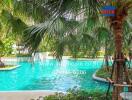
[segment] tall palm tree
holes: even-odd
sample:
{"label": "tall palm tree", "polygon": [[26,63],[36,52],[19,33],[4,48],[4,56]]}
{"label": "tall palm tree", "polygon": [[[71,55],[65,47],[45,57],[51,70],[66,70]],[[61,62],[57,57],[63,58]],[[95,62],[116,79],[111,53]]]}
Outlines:
{"label": "tall palm tree", "polygon": [[[132,8],[132,1],[130,0],[115,0],[115,4],[116,8],[115,12],[115,16],[111,17],[107,17],[105,21],[105,18],[101,16],[99,18],[101,8],[102,6],[111,5],[112,0],[99,0],[97,3],[97,0],[18,0],[14,0],[15,2],[15,6],[14,4],[15,11],[22,12],[26,13],[28,16],[32,16],[37,24],[33,26],[28,30],[26,32],[26,36],[28,36],[27,40],[27,45],[29,45],[33,51],[37,48],[45,34],[49,33],[48,34],[55,37],[57,41],[60,41],[64,39],[67,35],[76,34],[78,33],[78,31],[82,30],[82,32],[86,30],[80,26],[85,26],[87,21],[88,22],[87,24],[87,28],[92,28],[88,30],[94,29],[98,22],[99,25],[101,21],[107,25],[112,32],[114,36],[115,51],[115,55],[114,59],[117,63],[114,67],[114,74],[113,79],[114,83],[121,84],[123,83],[123,68],[124,58],[122,49],[123,47],[123,25],[129,15],[132,11],[130,8]],[[123,88],[115,87],[113,90],[113,100],[118,100],[120,99],[119,94],[121,93],[122,89]],[[78,15],[82,15],[82,19],[81,17],[78,24],[76,23],[78,16]],[[95,21],[97,23],[91,25],[88,24],[91,21]],[[57,51],[59,52],[65,48],[62,45],[61,48]],[[61,57],[57,55],[63,55],[63,52],[56,55],[59,57]],[[77,48],[79,48],[78,47],[75,43],[73,46]],[[90,20],[89,19],[90,17],[92,19]],[[27,34],[30,33],[32,34]],[[36,42],[31,42],[34,41]]]}

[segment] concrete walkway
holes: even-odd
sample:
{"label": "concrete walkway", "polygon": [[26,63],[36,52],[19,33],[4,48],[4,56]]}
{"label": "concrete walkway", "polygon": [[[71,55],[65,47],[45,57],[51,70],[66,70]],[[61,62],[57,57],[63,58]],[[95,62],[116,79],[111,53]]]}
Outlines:
{"label": "concrete walkway", "polygon": [[55,91],[43,91],[39,90],[41,91],[13,91],[9,92],[11,91],[7,92],[0,92],[0,100],[36,100],[41,96],[46,96],[50,95],[55,94]]}

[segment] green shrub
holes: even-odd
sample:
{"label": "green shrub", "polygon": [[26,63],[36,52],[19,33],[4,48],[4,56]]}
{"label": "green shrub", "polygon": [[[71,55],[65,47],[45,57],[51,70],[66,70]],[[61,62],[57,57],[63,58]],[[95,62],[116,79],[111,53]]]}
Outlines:
{"label": "green shrub", "polygon": [[111,100],[111,94],[107,99],[105,93],[103,92],[97,91],[93,91],[89,92],[81,90],[71,89],[72,90],[68,90],[66,94],[64,93],[56,93],[55,95],[51,95],[43,98],[45,99],[43,100]]}
{"label": "green shrub", "polygon": [[106,68],[102,67],[104,68],[99,69],[96,73],[96,76],[103,78],[107,79],[105,78],[110,77],[111,73],[106,70]]}
{"label": "green shrub", "polygon": [[[111,72],[112,68],[110,66],[109,69],[111,71],[108,71],[106,67],[102,67],[104,68],[100,68],[96,73],[96,76],[103,78],[105,78],[105,79],[111,76]],[[129,76],[132,80],[132,69],[130,69],[128,70],[129,74]]]}
{"label": "green shrub", "polygon": [[31,57],[33,55],[29,54],[18,54],[15,56],[20,57]]}
{"label": "green shrub", "polygon": [[11,55],[12,51],[13,51],[12,46],[14,42],[15,41],[11,38],[7,38],[2,41],[3,45],[2,49],[1,47],[0,50],[0,56],[6,56]]}

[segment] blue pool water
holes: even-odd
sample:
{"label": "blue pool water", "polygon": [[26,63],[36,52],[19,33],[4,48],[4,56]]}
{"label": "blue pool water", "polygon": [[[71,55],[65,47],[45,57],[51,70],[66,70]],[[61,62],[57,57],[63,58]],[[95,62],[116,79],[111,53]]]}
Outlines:
{"label": "blue pool water", "polygon": [[107,88],[107,84],[98,82],[93,80],[92,77],[93,73],[102,66],[102,61],[100,60],[62,60],[62,62],[61,63],[54,59],[49,59],[51,60],[46,59],[48,60],[40,61],[35,61],[34,63],[30,62],[17,62],[18,65],[20,65],[20,67],[10,71],[0,71],[0,90],[3,91],[22,90],[54,90],[65,91],[76,86],[79,88],[90,91],[91,90],[106,90]]}

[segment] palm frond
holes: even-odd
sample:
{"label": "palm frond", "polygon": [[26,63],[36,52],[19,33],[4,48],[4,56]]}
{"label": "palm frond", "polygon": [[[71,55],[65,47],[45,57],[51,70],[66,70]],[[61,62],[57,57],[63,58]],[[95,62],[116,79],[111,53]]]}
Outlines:
{"label": "palm frond", "polygon": [[131,30],[132,32],[131,23],[129,21],[125,21],[123,25],[123,34],[124,32],[123,36],[124,34],[123,39],[123,48],[126,49],[130,49],[132,43],[131,38],[132,40],[132,35]]}
{"label": "palm frond", "polygon": [[98,38],[98,41],[102,42],[106,42],[108,40],[110,33],[110,32],[107,28],[103,27],[99,27],[95,29],[95,36],[97,40]]}
{"label": "palm frond", "polygon": [[61,17],[59,18],[54,21],[46,21],[43,23],[32,26],[28,28],[25,32],[24,36],[26,41],[25,41],[27,46],[28,44],[32,49],[33,51],[36,50],[43,39],[45,35],[46,34],[47,34],[55,38],[56,39],[63,39],[65,37],[67,36],[65,35],[72,34],[73,30],[75,30],[75,26],[76,27],[78,26],[78,22],[77,22],[73,20],[67,20],[64,18]]}
{"label": "palm frond", "polygon": [[9,11],[5,10],[3,10],[1,14],[1,18],[2,22],[8,26],[8,27],[13,29],[12,30],[13,33],[22,34],[23,31],[28,27],[22,20],[18,18],[13,16]]}
{"label": "palm frond", "polygon": [[84,12],[88,12],[87,13],[89,16],[96,15],[99,13],[100,7],[101,6],[99,2],[96,1],[98,0],[91,0],[93,1],[89,0],[23,0],[17,1],[19,0],[14,0],[14,9],[15,11],[19,11],[25,13],[26,13],[30,16],[31,16],[36,20],[40,21],[41,22],[50,17],[51,18],[55,19],[56,18],[62,16],[64,17],[65,15],[70,14],[78,15],[80,12],[80,11]]}

